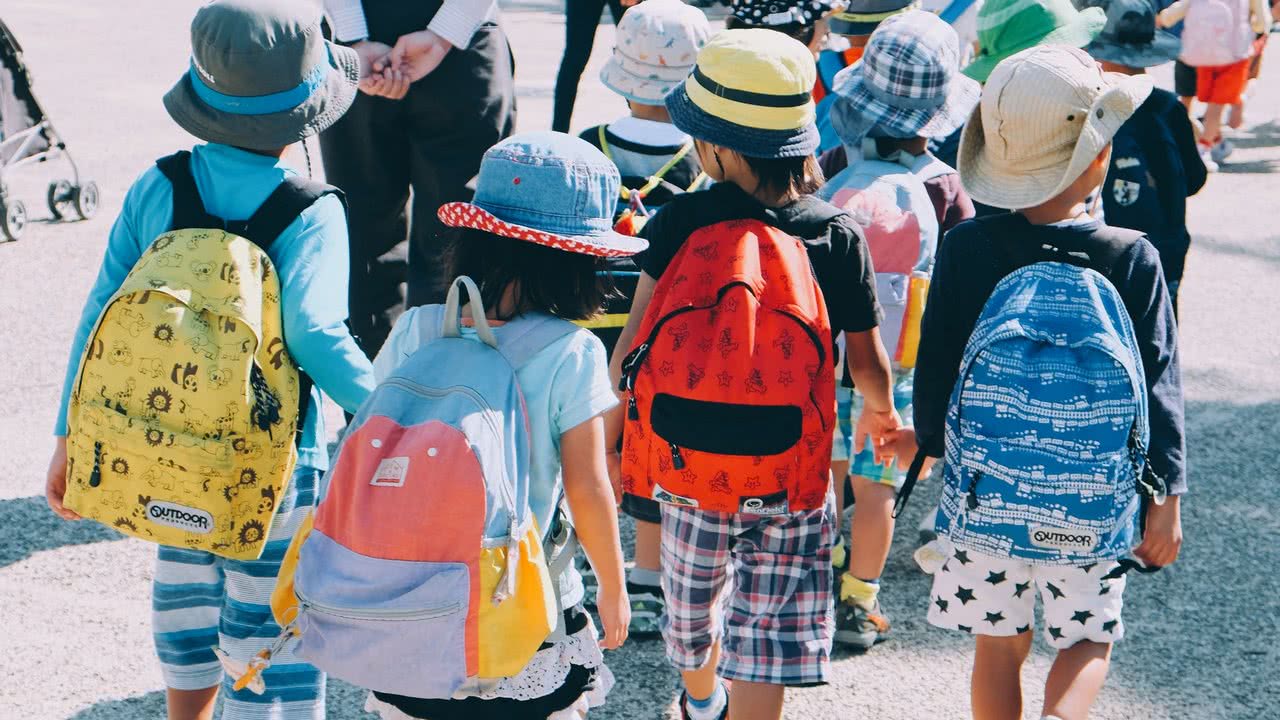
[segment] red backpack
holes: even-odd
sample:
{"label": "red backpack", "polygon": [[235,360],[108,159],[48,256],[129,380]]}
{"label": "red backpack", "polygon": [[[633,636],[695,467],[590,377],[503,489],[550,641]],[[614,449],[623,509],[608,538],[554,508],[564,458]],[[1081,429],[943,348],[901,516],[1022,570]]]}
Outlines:
{"label": "red backpack", "polygon": [[734,220],[702,228],[689,237],[658,281],[634,345],[624,362],[622,387],[628,394],[622,466],[623,491],[670,504],[729,513],[780,514],[822,507],[828,486],[835,404],[831,330],[824,299],[801,241],[758,220]]}

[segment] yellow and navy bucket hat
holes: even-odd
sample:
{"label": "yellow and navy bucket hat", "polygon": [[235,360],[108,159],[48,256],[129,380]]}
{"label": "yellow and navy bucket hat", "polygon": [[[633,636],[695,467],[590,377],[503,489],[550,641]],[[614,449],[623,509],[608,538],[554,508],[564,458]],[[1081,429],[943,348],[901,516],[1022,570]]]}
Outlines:
{"label": "yellow and navy bucket hat", "polygon": [[781,33],[764,29],[734,29],[718,34],[699,52],[693,74],[668,95],[665,102],[674,124],[692,137],[730,149],[749,157],[766,158],[802,157],[815,153],[819,142],[812,91],[816,78],[816,68],[811,51],[803,44]]}

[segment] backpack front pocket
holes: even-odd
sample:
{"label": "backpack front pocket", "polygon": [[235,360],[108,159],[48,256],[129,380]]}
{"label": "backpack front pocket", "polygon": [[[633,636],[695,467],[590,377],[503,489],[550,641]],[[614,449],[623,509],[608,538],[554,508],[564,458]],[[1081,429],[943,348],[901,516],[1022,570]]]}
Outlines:
{"label": "backpack front pocket", "polygon": [[[296,580],[296,590],[300,606],[298,656],[341,679],[371,690],[424,698],[449,698],[468,676],[466,641],[472,576],[466,564],[386,560],[357,555],[315,530],[301,552]],[[345,577],[346,583],[325,582],[336,576]]]}

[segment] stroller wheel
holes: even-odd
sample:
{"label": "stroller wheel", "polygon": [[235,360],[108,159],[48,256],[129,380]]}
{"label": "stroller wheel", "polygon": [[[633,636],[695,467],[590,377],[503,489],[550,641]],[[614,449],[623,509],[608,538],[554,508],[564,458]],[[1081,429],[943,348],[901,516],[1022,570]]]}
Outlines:
{"label": "stroller wheel", "polygon": [[0,229],[5,237],[12,241],[18,240],[26,229],[27,221],[27,214],[25,206],[21,201],[14,200],[0,204]]}
{"label": "stroller wheel", "polygon": [[95,215],[99,206],[99,190],[95,182],[89,181],[73,189],[73,199],[76,210],[82,219],[88,220]]}
{"label": "stroller wheel", "polygon": [[54,219],[59,220],[65,219],[69,215],[74,203],[72,183],[64,179],[49,183],[47,194],[47,205]]}

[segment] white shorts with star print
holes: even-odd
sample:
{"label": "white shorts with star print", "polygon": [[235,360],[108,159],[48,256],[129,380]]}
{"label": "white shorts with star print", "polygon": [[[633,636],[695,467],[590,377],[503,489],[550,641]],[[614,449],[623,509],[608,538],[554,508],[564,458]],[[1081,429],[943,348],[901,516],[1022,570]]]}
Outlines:
{"label": "white shorts with star print", "polygon": [[954,548],[945,564],[934,575],[928,618],[933,626],[987,636],[1011,636],[1030,631],[1033,626],[1036,596],[1041,598],[1044,639],[1055,649],[1068,648],[1081,641],[1111,643],[1122,639],[1124,630],[1121,615],[1125,577],[1103,579],[1117,563],[1103,563],[1082,567],[1033,565],[1019,560],[989,556],[974,551]]}

